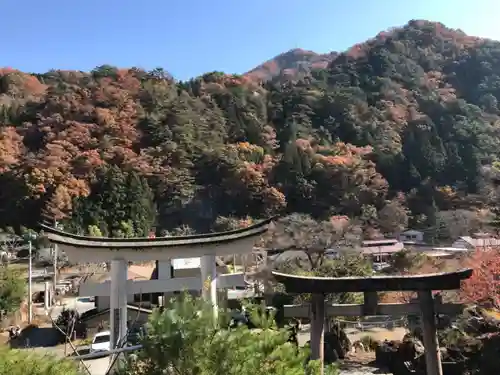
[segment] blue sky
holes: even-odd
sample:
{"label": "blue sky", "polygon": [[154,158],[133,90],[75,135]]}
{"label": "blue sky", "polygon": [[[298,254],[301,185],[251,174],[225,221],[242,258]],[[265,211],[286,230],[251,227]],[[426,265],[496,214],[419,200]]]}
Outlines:
{"label": "blue sky", "polygon": [[44,72],[50,69],[90,70],[98,65],[109,64],[121,67],[137,66],[147,69],[162,67],[179,79],[187,79],[205,72],[217,70],[229,73],[242,73],[278,54],[293,48],[309,49],[318,52],[341,51],[390,27],[403,25],[411,19],[428,19],[442,22],[449,27],[460,28],[469,34],[500,40],[500,0],[419,0],[413,1],[377,0],[209,0],[2,0],[0,30],[3,36],[0,65],[31,72]]}

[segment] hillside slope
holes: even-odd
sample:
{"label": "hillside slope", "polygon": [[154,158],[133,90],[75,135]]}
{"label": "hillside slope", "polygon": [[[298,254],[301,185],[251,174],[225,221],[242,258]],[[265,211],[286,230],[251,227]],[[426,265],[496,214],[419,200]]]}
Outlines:
{"label": "hillside slope", "polygon": [[[462,208],[475,209],[496,202],[489,179],[495,168],[490,168],[499,157],[500,43],[468,36],[437,23],[413,20],[405,26],[382,34],[335,57],[326,68],[289,76],[289,81],[270,81],[263,84],[250,77],[212,73],[178,84],[160,69],[151,72],[102,66],[91,72],[53,71],[38,76],[7,69],[0,71],[0,226],[31,226],[43,216],[57,219],[73,230],[130,233],[146,234],[151,226],[178,233],[213,230],[248,224],[252,219],[286,211],[308,213],[317,217],[344,215],[358,219],[365,226],[388,233],[406,225],[408,207],[413,225],[435,229],[438,211]],[[310,62],[325,64],[323,58],[304,52]]]}
{"label": "hillside slope", "polygon": [[246,73],[244,75],[252,79],[265,81],[280,75],[289,76],[295,76],[299,73],[309,73],[313,69],[324,69],[335,59],[338,54],[339,53],[333,52],[326,54],[318,54],[314,52],[300,49],[293,49],[269,60]]}

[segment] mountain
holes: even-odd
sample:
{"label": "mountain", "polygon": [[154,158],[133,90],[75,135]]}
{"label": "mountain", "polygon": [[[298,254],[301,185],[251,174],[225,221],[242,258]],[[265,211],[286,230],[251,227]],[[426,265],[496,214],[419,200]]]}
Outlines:
{"label": "mountain", "polygon": [[[278,213],[301,212],[320,219],[342,216],[352,218],[369,233],[393,233],[409,224],[437,237],[451,237],[484,227],[487,210],[500,204],[500,193],[494,182],[500,180],[500,42],[473,37],[435,22],[415,20],[402,27],[386,31],[339,54],[319,55],[298,49],[282,55],[253,74],[234,76],[214,71],[186,82],[176,82],[163,70],[120,69],[106,64],[89,72],[55,70],[42,74],[29,74],[8,68],[0,71],[0,227],[32,227],[43,218],[56,219],[73,232],[120,236],[145,235],[153,225],[160,233],[173,234],[226,230]],[[259,81],[271,74],[278,74],[273,80]]]}
{"label": "mountain", "polygon": [[[310,51],[297,48],[281,54],[267,61],[246,73],[244,75],[250,78],[262,81],[266,81],[281,75],[285,78],[295,77],[299,72],[308,73],[312,70],[325,68],[337,58],[342,53],[336,52],[332,52],[325,54],[320,54]],[[343,53],[344,56],[356,56],[371,45],[375,45],[379,42],[383,42],[390,37],[391,39],[403,30],[407,29],[410,24],[423,28],[433,25],[437,28],[436,31],[442,33],[445,38],[452,40],[456,39],[457,42],[473,43],[482,39],[468,36],[460,30],[452,30],[439,23],[422,20],[414,20],[404,27],[395,27],[379,33],[373,38],[363,43],[356,44]]]}
{"label": "mountain", "polygon": [[299,71],[308,72],[312,69],[325,69],[331,61],[333,61],[338,54],[335,51],[327,54],[318,54],[314,52],[301,49],[293,49],[269,60],[244,74],[252,79],[264,81],[272,78],[278,75],[283,74],[287,76],[295,76]]}

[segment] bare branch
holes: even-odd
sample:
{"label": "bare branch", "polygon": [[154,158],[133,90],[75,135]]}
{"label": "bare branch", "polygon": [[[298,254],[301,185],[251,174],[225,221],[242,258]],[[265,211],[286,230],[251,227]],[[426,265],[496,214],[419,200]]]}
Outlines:
{"label": "bare branch", "polygon": [[[52,317],[50,313],[50,311],[46,310],[47,315],[51,321],[53,326],[54,327],[63,335],[69,343],[73,351],[74,355],[78,356],[78,351],[74,345],[68,337],[66,333],[62,328],[58,326]],[[92,375],[89,368],[86,365],[83,360],[79,359],[80,363],[89,375]]]}

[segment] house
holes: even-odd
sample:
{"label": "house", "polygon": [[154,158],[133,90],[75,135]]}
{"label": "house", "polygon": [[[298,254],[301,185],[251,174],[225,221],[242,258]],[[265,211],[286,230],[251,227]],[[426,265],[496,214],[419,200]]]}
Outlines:
{"label": "house", "polygon": [[[103,295],[97,295],[96,288],[99,289],[99,285],[109,284],[111,278],[110,273],[106,273],[89,283],[85,283],[80,286],[79,295],[84,296],[95,297],[95,305],[98,311],[109,310],[110,306],[110,298],[109,294]],[[200,262],[200,258],[187,258],[185,259],[173,259],[171,263],[171,274],[173,279],[192,278],[201,278]],[[158,280],[158,262],[140,265],[136,264],[129,264],[127,278],[132,281],[144,284],[152,280]],[[165,302],[171,297],[180,292],[154,293],[148,293],[145,285],[145,290],[139,294],[130,294],[127,301],[129,305],[138,305],[143,308],[150,308],[163,303],[159,299],[161,296]],[[228,298],[244,298],[249,296],[246,290],[228,290]],[[227,266],[222,262],[217,259],[217,275],[223,275],[229,273]],[[189,290],[189,294],[200,295],[200,290]]]}
{"label": "house", "polygon": [[499,248],[500,246],[500,239],[492,237],[489,233],[475,233],[471,236],[464,236],[460,237],[452,244],[451,248],[456,248],[469,250],[473,250],[479,248],[488,248],[492,247]]}
{"label": "house", "polygon": [[381,239],[379,240],[366,240],[362,242],[362,252],[365,256],[372,257],[375,262],[382,262],[386,261],[389,257],[395,253],[402,251],[404,248],[404,244],[396,239]]}
{"label": "house", "polygon": [[411,230],[411,229],[403,232],[399,234],[398,239],[401,242],[422,243],[424,242],[424,233],[421,231],[415,230]]}
{"label": "house", "polygon": [[[110,330],[110,324],[109,319],[110,317],[109,308],[105,309],[101,309],[97,308],[92,309],[81,314],[81,320],[85,325],[88,337],[93,337],[98,331],[101,326],[103,330]],[[152,313],[152,309],[147,309],[131,305],[127,305],[127,310],[128,324],[131,326],[141,326],[147,323],[149,317]]]}

